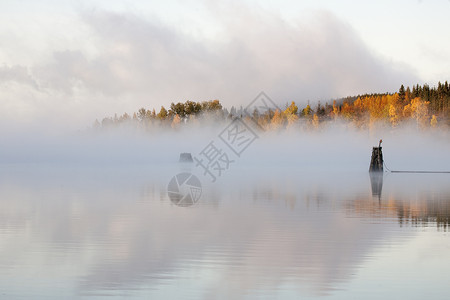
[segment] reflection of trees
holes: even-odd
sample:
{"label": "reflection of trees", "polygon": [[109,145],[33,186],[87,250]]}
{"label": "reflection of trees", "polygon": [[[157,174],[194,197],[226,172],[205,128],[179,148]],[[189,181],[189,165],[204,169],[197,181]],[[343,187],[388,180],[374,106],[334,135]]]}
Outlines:
{"label": "reflection of trees", "polygon": [[252,191],[252,197],[254,201],[283,202],[285,206],[291,210],[301,208],[303,203],[306,207],[313,206],[321,210],[335,209],[340,206],[339,202],[343,199],[351,199],[344,202],[344,206],[347,212],[355,215],[369,218],[384,219],[397,219],[400,225],[425,226],[435,225],[439,228],[447,229],[450,224],[450,198],[445,191],[423,191],[416,194],[402,194],[403,188],[398,187],[393,190],[383,191],[383,173],[370,175],[370,180],[371,196],[367,194],[360,194],[355,190],[334,186],[330,187],[325,183],[311,185],[307,185],[297,190],[293,190],[288,187],[266,182],[256,187]]}
{"label": "reflection of trees", "polygon": [[[31,182],[8,186],[1,190],[0,207],[10,210],[0,215],[9,219],[0,223],[0,229],[15,226],[14,236],[22,239],[11,243],[13,251],[1,252],[8,262],[35,259],[37,267],[62,276],[69,275],[76,279],[74,289],[84,296],[118,292],[131,293],[136,289],[156,289],[176,286],[186,277],[190,284],[205,280],[202,287],[214,293],[226,295],[230,298],[238,298],[243,293],[264,287],[269,290],[288,284],[297,286],[300,293],[309,292],[315,295],[328,294],[343,283],[351,281],[357,269],[363,265],[374,249],[397,237],[398,233],[388,229],[398,220],[402,224],[425,226],[433,222],[446,229],[449,223],[450,210],[448,197],[439,188],[429,193],[415,193],[411,196],[397,195],[400,189],[390,190],[389,185],[372,196],[367,185],[355,178],[339,180],[293,176],[291,184],[284,179],[246,183],[234,190],[226,185],[204,190],[205,194],[199,204],[187,209],[173,205],[167,197],[165,182],[161,183],[157,180],[146,181],[143,185],[124,181],[121,175],[116,180],[95,180],[91,176],[86,181],[68,176],[63,189],[55,189],[53,181]],[[77,264],[78,273],[60,274],[45,262],[50,260],[60,266]],[[375,226],[366,220],[376,219],[388,226]],[[20,264],[14,266],[20,279],[29,277],[20,273]]]}
{"label": "reflection of trees", "polygon": [[421,195],[416,199],[412,200],[408,198],[403,198],[399,196],[391,196],[387,199],[381,199],[381,201],[373,201],[373,199],[357,198],[347,204],[347,208],[354,212],[356,214],[372,218],[397,218],[400,226],[410,224],[414,226],[429,226],[431,224],[435,223],[438,228],[443,228],[446,230],[450,223],[450,202],[448,199],[436,198],[431,195]]}
{"label": "reflection of trees", "polygon": [[[409,178],[411,177],[392,178],[388,182],[393,188],[383,192],[383,173],[370,173],[370,184],[372,197],[360,196],[356,197],[351,194],[350,199],[345,205],[348,212],[368,218],[385,219],[396,218],[401,226],[409,224],[413,226],[428,226],[431,224],[436,224],[437,228],[447,229],[450,222],[450,199],[448,191],[443,191],[442,188],[447,186],[439,183],[441,178],[436,177],[430,178],[417,177]],[[430,188],[431,183],[438,184]],[[420,189],[414,188],[415,187],[420,187]]]}

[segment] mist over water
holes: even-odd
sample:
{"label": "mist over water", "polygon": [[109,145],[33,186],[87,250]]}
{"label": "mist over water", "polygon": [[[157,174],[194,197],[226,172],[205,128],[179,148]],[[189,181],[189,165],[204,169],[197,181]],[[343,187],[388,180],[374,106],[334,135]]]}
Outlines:
{"label": "mist over water", "polygon": [[[346,123],[330,123],[317,130],[305,130],[293,128],[277,131],[263,131],[254,129],[257,139],[247,147],[240,157],[234,157],[232,152],[228,149],[230,157],[235,160],[226,173],[233,173],[233,169],[238,168],[256,167],[264,169],[285,171],[285,167],[313,171],[368,171],[372,146],[378,146],[379,139],[383,140],[382,144],[386,165],[393,170],[450,170],[450,162],[447,158],[447,154],[450,150],[449,136],[447,130],[420,130],[412,126],[405,126],[394,130],[381,127],[375,127],[371,129],[356,129]],[[112,128],[100,130],[90,129],[75,131],[53,129],[53,131],[41,130],[11,130],[2,132],[2,146],[0,150],[0,163],[48,163],[89,165],[152,164],[160,165],[164,169],[166,164],[178,162],[179,153],[187,152],[197,155],[212,141],[216,139],[231,121],[225,120],[218,123],[211,122],[203,127],[188,125],[175,130],[159,128],[149,132],[133,128]]]}
{"label": "mist over water", "polygon": [[[372,298],[398,296],[408,289],[412,298],[419,294],[443,299],[447,286],[443,277],[435,274],[449,269],[447,228],[450,214],[449,174],[385,174],[380,181],[368,175],[371,150],[383,138],[384,157],[390,168],[450,170],[446,156],[450,149],[448,133],[439,131],[419,131],[413,128],[364,131],[340,125],[315,131],[258,132],[258,138],[213,182],[194,164],[178,164],[180,152],[190,152],[195,156],[214,140],[227,124],[207,127],[145,133],[125,129],[100,132],[86,131],[35,136],[22,134],[4,136],[5,145],[0,151],[0,235],[3,241],[0,248],[0,277],[2,296],[13,298],[17,296],[51,298],[67,296],[92,297],[112,295],[130,298],[152,297],[187,298],[230,298],[269,296],[286,298],[327,296],[337,298],[373,293]],[[192,172],[201,180],[203,194],[195,205],[187,207],[176,206],[167,195],[167,183],[179,172]],[[426,288],[411,284],[418,280],[426,284]],[[27,290],[20,289],[26,281]]]}

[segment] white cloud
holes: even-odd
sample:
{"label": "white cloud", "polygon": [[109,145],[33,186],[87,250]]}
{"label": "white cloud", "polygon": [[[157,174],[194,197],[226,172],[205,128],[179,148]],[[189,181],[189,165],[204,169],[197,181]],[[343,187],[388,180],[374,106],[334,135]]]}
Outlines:
{"label": "white cloud", "polygon": [[[20,84],[29,84],[34,81],[36,95],[45,105],[35,109],[36,117],[50,119],[60,111],[65,113],[70,108],[70,115],[75,116],[79,126],[89,125],[92,120],[113,114],[135,111],[141,107],[151,108],[177,101],[219,99],[227,106],[247,104],[263,89],[281,104],[293,100],[301,103],[369,92],[395,91],[401,83],[415,83],[418,79],[411,70],[404,66],[393,65],[372,53],[365,45],[350,25],[339,19],[330,12],[318,11],[308,19],[295,23],[287,22],[280,16],[261,9],[251,9],[243,5],[227,6],[226,13],[213,6],[209,7],[211,15],[217,21],[215,38],[195,35],[155,18],[149,18],[134,14],[97,10],[82,10],[78,20],[86,41],[75,48],[72,40],[66,49],[59,44],[49,59],[37,61],[29,66],[16,66],[14,70],[22,75],[8,78]],[[14,99],[13,91],[3,84],[0,88],[0,94]],[[30,103],[30,97],[17,96],[14,101]],[[28,70],[32,72],[26,76],[23,70]]]}
{"label": "white cloud", "polygon": [[5,65],[0,68],[0,84],[6,85],[11,82],[13,82],[21,84],[30,86],[37,89],[37,84],[35,80],[31,75],[29,71],[26,67],[18,65],[10,66]]}

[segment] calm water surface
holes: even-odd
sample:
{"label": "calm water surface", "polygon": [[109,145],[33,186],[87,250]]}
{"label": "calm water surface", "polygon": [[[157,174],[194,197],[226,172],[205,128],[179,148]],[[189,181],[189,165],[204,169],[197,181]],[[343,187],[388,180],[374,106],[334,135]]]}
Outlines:
{"label": "calm water surface", "polygon": [[166,190],[170,178],[181,170],[179,166],[63,166],[43,164],[0,165],[0,299],[23,299],[106,298],[201,299],[272,298],[377,299],[447,299],[450,291],[450,238],[448,230],[450,219],[450,175],[386,174],[381,178],[371,178],[367,172],[310,172],[284,168],[269,171],[252,166],[243,166],[213,184],[202,178],[202,197],[195,206],[181,207],[171,203]]}

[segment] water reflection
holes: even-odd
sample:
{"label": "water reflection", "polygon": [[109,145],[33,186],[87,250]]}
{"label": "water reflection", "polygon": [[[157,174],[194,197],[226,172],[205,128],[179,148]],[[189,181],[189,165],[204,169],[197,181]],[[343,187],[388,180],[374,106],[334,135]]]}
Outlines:
{"label": "water reflection", "polygon": [[[166,181],[158,178],[170,178],[172,170],[161,170],[153,179],[146,169],[117,170],[47,169],[32,172],[28,168],[23,170],[11,169],[0,174],[0,290],[6,298],[37,296],[42,297],[118,295],[128,298],[154,297],[175,298],[233,298],[246,296],[289,297],[326,295],[337,296],[346,291],[355,292],[349,286],[360,278],[359,273],[367,269],[379,251],[387,245],[396,249],[416,238],[415,226],[431,227],[434,232],[447,229],[450,213],[450,190],[444,179],[386,176],[382,193],[383,181],[368,185],[366,173],[341,177],[331,174],[306,174],[298,173],[266,175],[244,180],[238,177],[226,179],[219,185],[204,186],[204,194],[196,206],[180,207],[172,203],[166,193]],[[448,267],[448,237],[441,237],[445,252],[435,248],[433,253],[441,255],[440,267]],[[398,274],[399,270],[390,269],[385,274]],[[438,291],[448,289],[443,285],[434,288]],[[364,292],[366,287],[362,285],[355,288]],[[435,238],[430,232],[425,238]]]}
{"label": "water reflection", "polygon": [[[386,196],[382,197],[383,177],[383,173],[370,173],[370,178],[372,195],[378,199],[378,203],[361,198],[355,198],[348,205],[356,209],[354,211],[365,216],[376,217],[388,217],[397,216],[399,225],[410,224],[417,226],[435,226],[440,229],[447,230],[450,220],[450,195],[446,182],[448,175],[429,175],[411,174],[407,175],[389,174],[387,180],[388,184],[397,186],[393,189],[391,188]],[[442,189],[436,189],[440,184]]]}
{"label": "water reflection", "polygon": [[372,194],[372,196],[377,197],[380,201],[381,199],[382,190],[383,184],[383,179],[384,175],[383,172],[370,172],[369,174],[370,178]]}

